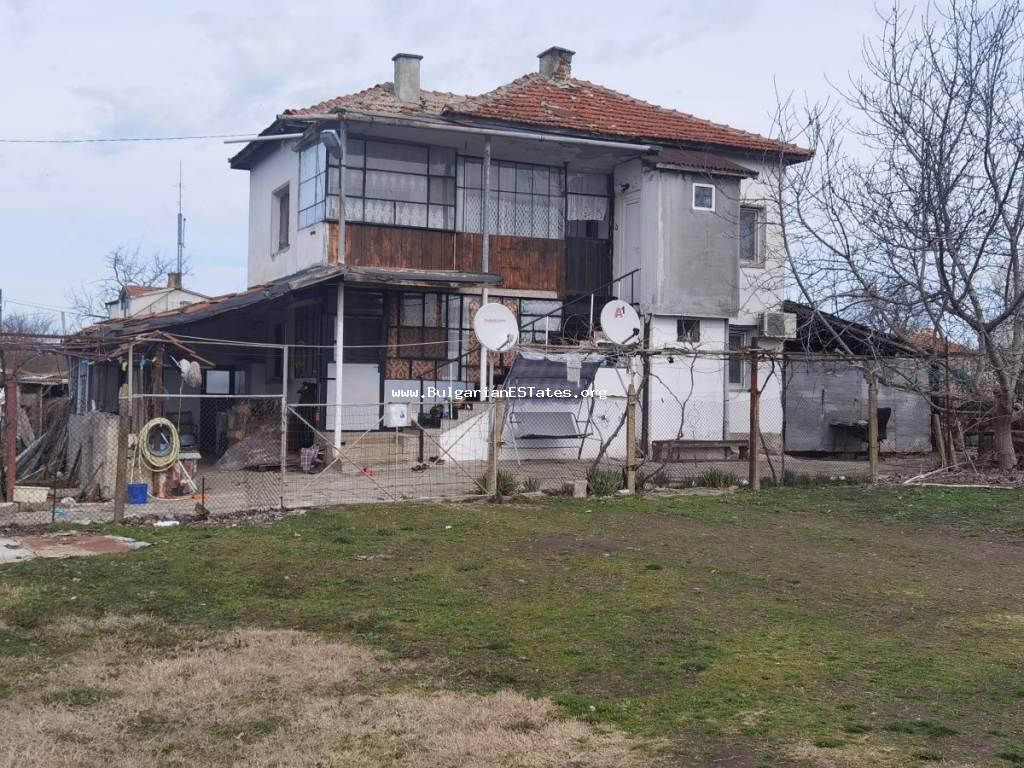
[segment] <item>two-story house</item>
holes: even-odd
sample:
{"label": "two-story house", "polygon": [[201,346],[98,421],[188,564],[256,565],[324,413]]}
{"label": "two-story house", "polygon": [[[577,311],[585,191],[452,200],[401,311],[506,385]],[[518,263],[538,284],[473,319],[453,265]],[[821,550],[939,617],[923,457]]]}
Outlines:
{"label": "two-story house", "polygon": [[[421,56],[396,54],[393,81],[303,108],[287,110],[230,161],[250,174],[248,276],[252,286],[315,267],[335,267],[346,289],[338,306],[317,309],[345,319],[333,338],[350,348],[343,362],[343,400],[375,402],[426,377],[469,383],[479,379],[475,343],[467,329],[484,285],[492,298],[510,304],[524,325],[549,312],[554,316],[528,326],[527,338],[586,336],[592,318],[590,297],[620,297],[633,302],[650,324],[650,344],[717,349],[778,345],[764,330],[779,327],[785,264],[776,238],[773,175],[788,163],[807,159],[807,150],[647,103],[572,76],[573,51],[555,47],[540,53],[538,70],[476,97],[421,88]],[[664,357],[657,359],[648,399],[671,410],[692,386],[704,430],[729,433],[730,410],[737,425],[745,418],[745,363],[704,360],[679,366]],[[679,431],[678,418],[652,418],[649,439]],[[765,391],[765,399],[778,398],[777,382]]]}
{"label": "two-story house", "polygon": [[[459,95],[421,87],[421,56],[399,53],[393,57],[393,80],[306,107],[287,109],[229,160],[231,167],[249,173],[248,291],[132,323],[113,324],[117,334],[177,326],[196,336],[295,344],[287,369],[242,357],[222,363],[240,383],[252,393],[280,391],[284,376],[290,397],[313,390],[318,403],[368,407],[324,408],[322,426],[336,431],[371,427],[379,421],[379,405],[433,381],[470,386],[480,383],[480,353],[470,327],[483,298],[504,303],[519,317],[525,342],[568,342],[592,338],[602,303],[615,296],[634,304],[647,325],[646,345],[680,350],[654,359],[644,399],[644,437],[736,437],[746,432],[746,362],[685,356],[687,350],[723,351],[757,345],[782,348],[784,263],[778,236],[774,178],[786,165],[809,158],[804,149],[649,103],[572,76],[573,51],[553,46],[539,55],[538,69],[479,96]],[[782,415],[779,387],[767,377],[763,413]],[[498,360],[498,381],[511,356]]]}

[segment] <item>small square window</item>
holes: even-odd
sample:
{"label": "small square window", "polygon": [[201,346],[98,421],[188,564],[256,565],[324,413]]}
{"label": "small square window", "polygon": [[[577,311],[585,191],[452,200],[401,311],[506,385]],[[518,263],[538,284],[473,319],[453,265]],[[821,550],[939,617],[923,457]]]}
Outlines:
{"label": "small square window", "polygon": [[708,184],[701,184],[695,183],[693,186],[693,210],[715,211],[715,189],[714,185]]}
{"label": "small square window", "polygon": [[700,342],[700,320],[696,318],[683,317],[677,319],[677,340],[682,342],[695,343]]}

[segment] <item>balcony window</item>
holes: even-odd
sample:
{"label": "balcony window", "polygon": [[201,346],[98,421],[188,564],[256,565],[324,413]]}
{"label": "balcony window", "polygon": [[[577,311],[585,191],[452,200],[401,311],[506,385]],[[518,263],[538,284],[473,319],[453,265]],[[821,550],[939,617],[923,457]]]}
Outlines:
{"label": "balcony window", "polygon": [[[491,168],[489,214],[489,227],[491,234],[557,239],[565,237],[565,174],[561,168],[503,161],[492,161]],[[457,185],[458,213],[457,230],[478,233],[482,231],[483,164],[481,158],[458,158]]]}
{"label": "balcony window", "polygon": [[[345,158],[345,181],[346,221],[447,230],[453,230],[455,222],[455,153],[453,149],[349,138]],[[331,157],[327,186],[329,217],[338,218],[338,173],[337,160]]]}
{"label": "balcony window", "polygon": [[299,152],[298,228],[302,229],[323,221],[326,216],[326,192],[325,187],[327,172],[327,155],[325,145],[318,143],[305,148]]}

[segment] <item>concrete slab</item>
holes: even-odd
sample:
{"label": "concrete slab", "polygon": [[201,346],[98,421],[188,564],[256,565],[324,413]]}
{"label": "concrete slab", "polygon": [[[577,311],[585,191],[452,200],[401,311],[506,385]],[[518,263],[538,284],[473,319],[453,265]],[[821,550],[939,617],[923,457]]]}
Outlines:
{"label": "concrete slab", "polygon": [[12,562],[37,558],[66,558],[128,552],[149,546],[148,543],[135,540],[126,537],[83,532],[63,532],[36,536],[12,537],[0,538],[0,565]]}

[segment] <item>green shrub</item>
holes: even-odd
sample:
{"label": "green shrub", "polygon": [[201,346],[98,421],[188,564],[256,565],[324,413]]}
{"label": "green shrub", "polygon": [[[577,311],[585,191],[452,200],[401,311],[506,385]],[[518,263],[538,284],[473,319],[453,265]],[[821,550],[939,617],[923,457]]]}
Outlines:
{"label": "green shrub", "polygon": [[718,468],[709,468],[703,472],[700,481],[700,485],[713,488],[726,488],[740,484],[735,474],[724,471]]}
{"label": "green shrub", "polygon": [[[510,496],[515,494],[519,488],[519,484],[512,473],[502,470],[497,471],[497,494],[501,496]],[[480,489],[480,493],[487,494],[488,484],[488,476],[485,472],[476,481]]]}
{"label": "green shrub", "polygon": [[621,472],[610,470],[593,470],[588,475],[588,492],[594,496],[606,496],[611,495],[624,487],[623,479]]}
{"label": "green shrub", "polygon": [[530,493],[540,491],[541,485],[541,481],[537,478],[530,477],[522,485],[522,491]]}
{"label": "green shrub", "polygon": [[637,478],[637,489],[641,491],[656,488],[662,488],[669,487],[671,483],[671,478],[664,468],[660,468],[655,471],[646,474],[638,473]]}

